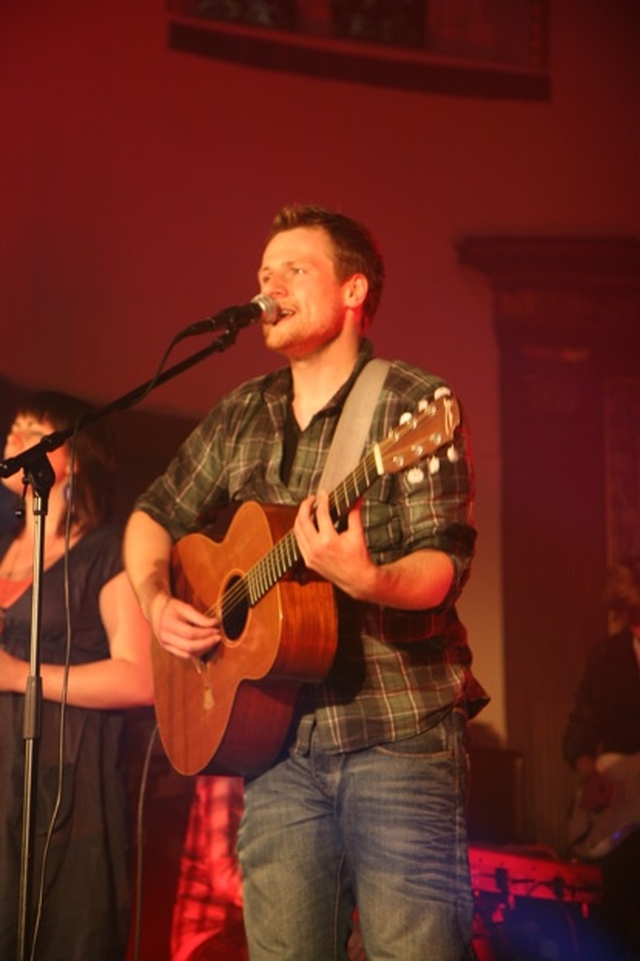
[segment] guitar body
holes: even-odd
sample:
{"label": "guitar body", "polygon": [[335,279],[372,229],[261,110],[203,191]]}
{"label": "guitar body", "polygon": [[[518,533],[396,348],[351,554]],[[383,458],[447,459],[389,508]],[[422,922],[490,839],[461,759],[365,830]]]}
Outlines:
{"label": "guitar body", "polygon": [[301,683],[319,682],[331,668],[337,644],[337,615],[332,585],[307,571],[302,581],[287,574],[253,605],[240,603],[232,616],[224,613],[228,597],[235,597],[241,578],[271,550],[275,542],[291,529],[296,509],[247,502],[238,509],[222,542],[217,542],[205,533],[189,534],[174,545],[171,562],[174,594],[203,612],[217,613],[223,624],[223,639],[208,658],[178,658],[166,652],[154,639],[152,653],[157,718],[162,744],[174,768],[184,774],[205,773],[255,775],[266,769],[276,758],[286,739]]}
{"label": "guitar body", "polygon": [[640,828],[640,754],[629,755],[606,753],[597,758],[597,769],[610,780],[612,788],[610,800],[603,809],[596,812],[587,810],[581,806],[581,791],[577,796],[572,806],[568,830],[570,851],[573,856],[589,860],[596,860],[608,854],[634,831]]}

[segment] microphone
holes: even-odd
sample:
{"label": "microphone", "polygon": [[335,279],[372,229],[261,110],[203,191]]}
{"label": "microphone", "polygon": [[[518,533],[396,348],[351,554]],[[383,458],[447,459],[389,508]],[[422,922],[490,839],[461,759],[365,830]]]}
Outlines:
{"label": "microphone", "polygon": [[242,328],[259,321],[269,324],[276,324],[280,316],[280,309],[276,299],[264,294],[258,294],[247,304],[225,308],[217,314],[204,320],[195,323],[186,328],[178,335],[180,339],[184,337],[192,336],[217,330],[224,327]]}

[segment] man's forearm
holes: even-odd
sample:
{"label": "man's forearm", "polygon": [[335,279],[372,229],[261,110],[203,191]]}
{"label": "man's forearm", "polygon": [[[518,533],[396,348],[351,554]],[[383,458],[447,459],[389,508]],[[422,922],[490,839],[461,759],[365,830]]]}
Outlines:
{"label": "man's forearm", "polygon": [[150,623],[153,603],[159,594],[170,595],[170,559],[172,540],[168,531],[143,511],[135,511],[131,516],[126,527],[124,541],[124,560],[127,573],[145,617]]}

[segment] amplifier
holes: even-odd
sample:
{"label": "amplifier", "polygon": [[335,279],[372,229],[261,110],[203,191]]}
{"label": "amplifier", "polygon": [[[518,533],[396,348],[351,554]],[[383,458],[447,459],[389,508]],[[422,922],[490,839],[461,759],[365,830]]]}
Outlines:
{"label": "amplifier", "polygon": [[602,901],[602,881],[600,869],[595,865],[561,861],[547,848],[521,846],[507,847],[481,846],[472,844],[469,850],[472,885],[475,896],[482,894],[498,895],[510,902],[515,898],[538,898],[566,902],[578,902],[584,906]]}
{"label": "amplifier", "polygon": [[472,946],[474,961],[605,961],[611,961],[613,957],[602,942],[598,925],[592,913],[602,899],[602,878],[598,866],[561,861],[547,848],[519,846],[505,848],[471,845],[469,852],[474,901],[473,938]]}

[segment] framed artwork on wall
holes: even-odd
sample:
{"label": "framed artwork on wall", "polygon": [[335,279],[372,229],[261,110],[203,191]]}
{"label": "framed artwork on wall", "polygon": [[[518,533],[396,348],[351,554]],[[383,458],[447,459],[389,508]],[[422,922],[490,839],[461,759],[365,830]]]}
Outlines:
{"label": "framed artwork on wall", "polygon": [[545,100],[550,96],[548,0],[413,0],[169,0],[169,47],[187,52],[263,67],[356,82],[458,95],[534,100]]}

